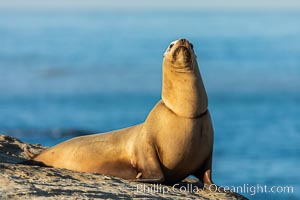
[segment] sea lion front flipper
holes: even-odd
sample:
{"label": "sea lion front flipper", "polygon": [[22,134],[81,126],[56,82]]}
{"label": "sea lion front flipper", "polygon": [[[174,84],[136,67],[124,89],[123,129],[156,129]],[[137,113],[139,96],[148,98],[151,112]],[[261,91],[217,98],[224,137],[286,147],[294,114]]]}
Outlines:
{"label": "sea lion front flipper", "polygon": [[164,175],[161,169],[159,161],[155,159],[150,159],[152,160],[148,160],[147,159],[148,163],[143,163],[142,166],[137,174],[136,178],[132,180],[132,181],[148,183],[161,183],[165,181]]}
{"label": "sea lion front flipper", "polygon": [[165,179],[163,174],[160,168],[156,170],[152,169],[151,168],[151,173],[149,173],[151,174],[147,173],[146,172],[144,176],[142,172],[140,172],[138,173],[135,179],[129,179],[129,181],[139,182],[144,183],[160,183],[164,182]]}
{"label": "sea lion front flipper", "polygon": [[201,168],[197,170],[195,174],[192,174],[196,177],[201,181],[203,182],[204,188],[205,186],[206,185],[210,185],[214,184],[212,180],[212,175],[211,177],[212,171],[211,173],[212,165],[212,153],[211,153],[205,162],[201,167]]}
{"label": "sea lion front flipper", "polygon": [[142,173],[140,172],[139,172],[136,177],[136,179],[129,180],[132,181],[144,183],[162,183],[164,180],[164,178],[160,178],[144,179],[139,179],[142,177]]}
{"label": "sea lion front flipper", "polygon": [[239,194],[233,192],[229,190],[226,190],[222,187],[215,184],[214,183],[212,179],[212,170],[211,172],[212,166],[212,156],[211,154],[201,169],[198,170],[195,174],[196,177],[203,182],[203,184],[204,190],[208,190],[211,192],[225,193],[230,195],[240,200],[248,200],[247,198]]}
{"label": "sea lion front flipper", "polygon": [[142,182],[147,183],[160,183],[164,182],[165,178],[163,172],[161,168],[161,165],[157,149],[154,145],[149,142],[145,145],[143,147],[148,150],[144,151],[136,151],[135,156],[136,154],[136,162],[132,163],[135,168],[136,166],[137,173],[135,179],[131,179],[130,181]]}
{"label": "sea lion front flipper", "polygon": [[143,183],[163,183],[164,182],[164,178],[158,178],[156,179],[138,179],[128,180],[131,181]]}

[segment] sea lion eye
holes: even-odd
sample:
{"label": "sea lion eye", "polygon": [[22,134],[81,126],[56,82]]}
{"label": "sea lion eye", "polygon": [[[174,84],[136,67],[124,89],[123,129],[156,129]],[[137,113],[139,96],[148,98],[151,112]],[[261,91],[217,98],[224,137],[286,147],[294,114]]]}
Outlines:
{"label": "sea lion eye", "polygon": [[190,43],[191,49],[193,49],[193,45],[194,44]]}
{"label": "sea lion eye", "polygon": [[170,44],[169,49],[171,49],[174,45],[175,44]]}

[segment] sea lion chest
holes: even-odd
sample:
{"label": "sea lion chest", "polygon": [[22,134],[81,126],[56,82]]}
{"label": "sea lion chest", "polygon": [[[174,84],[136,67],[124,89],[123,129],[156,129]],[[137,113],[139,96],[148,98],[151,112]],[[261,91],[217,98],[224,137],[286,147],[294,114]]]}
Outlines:
{"label": "sea lion chest", "polygon": [[[210,116],[208,111],[203,115],[198,118],[192,119],[180,117],[175,114],[164,105],[163,102],[159,102],[154,108],[146,121],[146,124],[149,133],[153,134],[155,138],[158,155],[166,175],[176,179],[183,178],[193,172],[200,167],[208,157],[212,151],[213,141],[213,131]],[[149,123],[152,126],[147,126]]]}

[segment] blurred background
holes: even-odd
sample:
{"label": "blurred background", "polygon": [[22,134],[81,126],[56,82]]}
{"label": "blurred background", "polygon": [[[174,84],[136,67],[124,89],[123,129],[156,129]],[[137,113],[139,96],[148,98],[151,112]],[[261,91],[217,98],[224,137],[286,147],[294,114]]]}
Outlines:
{"label": "blurred background", "polygon": [[210,109],[215,131],[213,174],[215,182],[220,185],[235,186],[251,185],[286,186],[293,186],[294,193],[259,193],[253,196],[248,193],[243,194],[252,199],[300,199],[300,175],[298,171],[300,150],[300,92],[300,2],[292,0],[282,1],[242,1],[232,0],[224,2],[215,1],[150,1],[139,4],[137,0],[121,1],[58,1],[12,0],[14,1],[0,1],[0,132],[8,135],[15,136],[24,141],[50,146],[74,136],[108,131],[130,126],[143,122],[149,112],[160,98],[161,88],[161,65],[164,52],[170,42],[179,38],[186,38],[194,44],[201,73],[208,93]]}

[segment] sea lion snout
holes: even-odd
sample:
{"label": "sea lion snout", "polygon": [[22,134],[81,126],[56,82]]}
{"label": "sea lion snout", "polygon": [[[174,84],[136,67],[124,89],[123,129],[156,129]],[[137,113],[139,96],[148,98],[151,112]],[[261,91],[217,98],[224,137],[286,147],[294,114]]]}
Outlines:
{"label": "sea lion snout", "polygon": [[191,60],[191,55],[190,50],[186,47],[182,45],[183,46],[180,46],[174,51],[173,56],[173,63],[177,62],[175,61],[182,62],[182,64],[185,64],[190,62]]}
{"label": "sea lion snout", "polygon": [[178,42],[180,42],[182,46],[184,46],[188,48],[188,49],[192,49],[193,51],[193,44],[188,41],[189,40],[182,38],[184,39],[179,39]]}
{"label": "sea lion snout", "polygon": [[170,60],[174,67],[176,68],[180,68],[182,69],[188,67],[186,66],[191,66],[190,63],[192,62],[193,56],[193,45],[186,39],[182,38],[175,41],[170,44],[165,54],[166,55],[170,54]]}

